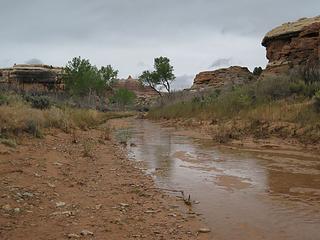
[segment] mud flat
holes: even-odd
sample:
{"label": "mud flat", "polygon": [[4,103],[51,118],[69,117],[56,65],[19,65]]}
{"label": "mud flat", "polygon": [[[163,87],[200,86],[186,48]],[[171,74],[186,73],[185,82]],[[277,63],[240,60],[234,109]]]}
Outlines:
{"label": "mud flat", "polygon": [[210,239],[210,233],[200,233],[206,227],[191,208],[187,208],[181,198],[174,197],[156,188],[152,178],[143,174],[136,163],[128,160],[122,148],[106,137],[103,132],[96,130],[76,131],[73,135],[51,130],[43,139],[32,139],[24,137],[16,148],[11,147],[0,144],[0,239],[6,240],[29,239],[162,239]]}

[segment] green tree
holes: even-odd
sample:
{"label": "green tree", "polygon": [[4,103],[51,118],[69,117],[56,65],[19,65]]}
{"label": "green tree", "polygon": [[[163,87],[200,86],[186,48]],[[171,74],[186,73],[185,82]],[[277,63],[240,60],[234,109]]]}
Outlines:
{"label": "green tree", "polygon": [[161,88],[165,88],[165,90],[169,93],[171,93],[171,83],[175,80],[175,76],[173,73],[174,69],[170,62],[169,58],[165,57],[159,57],[154,59],[154,71],[150,72],[151,71],[143,71],[143,72],[139,78],[140,82],[144,85],[148,86],[155,90],[162,97]]}
{"label": "green tree", "polygon": [[81,59],[81,57],[75,57],[70,61],[66,64],[64,75],[64,80],[66,89],[70,94],[78,96],[83,96],[94,93],[100,95],[102,95],[110,85],[112,81],[116,79],[118,71],[113,69],[110,65],[103,67],[99,70],[96,66],[92,65],[87,59]]}
{"label": "green tree", "polygon": [[106,67],[102,66],[99,71],[100,74],[102,78],[106,84],[107,86],[111,88],[113,84],[117,81],[118,71],[118,70],[113,69],[111,65],[107,65]]}

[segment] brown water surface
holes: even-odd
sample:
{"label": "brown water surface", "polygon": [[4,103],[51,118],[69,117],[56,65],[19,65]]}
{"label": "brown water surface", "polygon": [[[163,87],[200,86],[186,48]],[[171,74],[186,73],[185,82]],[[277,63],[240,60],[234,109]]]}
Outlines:
{"label": "brown water surface", "polygon": [[131,136],[128,153],[131,159],[145,163],[147,173],[153,175],[159,187],[182,190],[194,200],[200,203],[192,205],[196,212],[201,213],[205,221],[212,231],[213,238],[219,240],[228,240],[232,239],[243,240],[253,239],[258,240],[263,239],[320,240],[320,157],[316,155],[307,157],[273,152],[249,152],[237,150],[232,150],[215,146],[209,142],[177,134],[174,129],[162,127],[158,124],[145,120],[132,120]]}

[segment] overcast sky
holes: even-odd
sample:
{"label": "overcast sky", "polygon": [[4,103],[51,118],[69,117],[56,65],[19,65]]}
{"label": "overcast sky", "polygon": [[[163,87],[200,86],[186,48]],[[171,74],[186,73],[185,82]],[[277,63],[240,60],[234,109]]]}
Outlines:
{"label": "overcast sky", "polygon": [[191,85],[193,77],[197,72],[233,65],[247,66],[252,70],[254,66],[266,66],[265,50],[261,45],[261,41],[265,33],[280,24],[302,18],[320,15],[320,0],[208,0],[30,0],[0,0],[0,67],[11,66],[15,63],[43,63],[53,65],[62,66],[75,55],[89,58],[92,63],[98,66],[110,64],[119,70],[120,77],[126,77],[130,74],[136,77],[143,70],[152,68],[154,56],[166,56],[170,58],[175,69],[175,73],[178,78],[176,86],[185,87]]}

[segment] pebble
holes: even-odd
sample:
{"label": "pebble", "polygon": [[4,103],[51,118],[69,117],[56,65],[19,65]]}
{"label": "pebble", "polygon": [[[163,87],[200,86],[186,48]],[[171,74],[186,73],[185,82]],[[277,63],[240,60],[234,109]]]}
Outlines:
{"label": "pebble", "polygon": [[51,183],[47,183],[49,187],[53,188],[57,187],[55,185]]}
{"label": "pebble", "polygon": [[93,236],[95,234],[93,232],[86,230],[82,230],[80,234],[83,236],[88,236],[89,235]]}
{"label": "pebble", "polygon": [[67,237],[70,238],[80,238],[80,236],[76,234],[72,233],[70,234],[68,234]]}
{"label": "pebble", "polygon": [[21,209],[20,211],[20,208],[14,208],[14,212],[16,213],[20,213]]}
{"label": "pebble", "polygon": [[211,230],[207,228],[201,228],[197,231],[200,233],[207,233],[211,232]]}
{"label": "pebble", "polygon": [[26,192],[22,193],[23,198],[24,197],[28,197],[31,198],[35,195],[34,194],[29,192]]}
{"label": "pebble", "polygon": [[56,207],[63,207],[67,204],[64,202],[63,202],[60,201],[56,203]]}
{"label": "pebble", "polygon": [[130,205],[125,203],[120,203],[120,206],[124,207],[128,207]]}
{"label": "pebble", "polygon": [[11,211],[12,209],[10,205],[9,204],[5,204],[7,205],[2,206],[2,209],[6,211]]}

